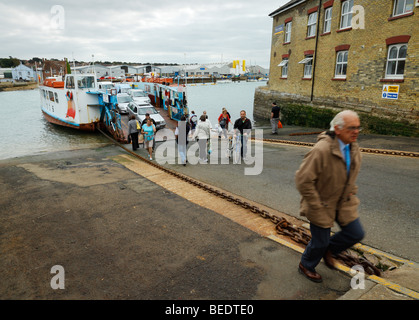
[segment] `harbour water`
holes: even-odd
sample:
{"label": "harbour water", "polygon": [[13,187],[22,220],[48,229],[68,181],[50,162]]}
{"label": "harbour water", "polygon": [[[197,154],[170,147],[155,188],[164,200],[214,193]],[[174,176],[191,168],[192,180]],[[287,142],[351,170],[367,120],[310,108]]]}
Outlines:
{"label": "harbour water", "polygon": [[[92,147],[110,142],[99,133],[88,133],[50,124],[43,117],[40,106],[39,89],[31,90],[0,92],[0,125],[1,129],[0,150],[0,160],[5,159],[54,151],[76,149]],[[231,115],[233,121],[240,117],[240,110],[246,110],[248,118],[253,120],[253,103],[255,88],[266,85],[265,82],[239,82],[230,83],[187,85],[187,95],[189,110],[194,110],[197,115],[201,115],[206,110],[210,120],[213,125],[217,123],[217,119],[223,107],[227,109]]]}

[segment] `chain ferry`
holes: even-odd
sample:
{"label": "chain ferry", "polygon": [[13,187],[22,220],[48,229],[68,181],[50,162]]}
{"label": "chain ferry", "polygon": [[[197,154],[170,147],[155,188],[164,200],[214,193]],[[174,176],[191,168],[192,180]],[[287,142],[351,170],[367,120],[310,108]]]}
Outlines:
{"label": "chain ferry", "polygon": [[[66,74],[63,80],[61,76],[48,78],[43,81],[39,86],[41,102],[41,110],[46,120],[54,124],[68,127],[84,131],[94,131],[98,127],[106,127],[115,138],[124,141],[126,136],[121,124],[121,114],[119,113],[116,88],[111,88],[104,90],[99,90],[98,80],[95,74],[79,74]],[[182,85],[174,85],[167,82],[162,83],[154,81],[148,82],[128,82],[132,89],[142,89],[148,96],[155,107],[161,108],[167,112],[170,119],[179,121],[182,115],[189,115],[184,89]],[[124,117],[124,121],[128,122],[128,117]]]}

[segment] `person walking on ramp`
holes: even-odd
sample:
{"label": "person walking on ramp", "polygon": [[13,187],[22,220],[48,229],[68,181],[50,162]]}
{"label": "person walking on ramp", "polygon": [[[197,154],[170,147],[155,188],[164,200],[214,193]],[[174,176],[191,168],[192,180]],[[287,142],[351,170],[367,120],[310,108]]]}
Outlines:
{"label": "person walking on ramp", "polygon": [[[358,115],[354,111],[346,110],[337,114],[331,122],[330,130],[319,135],[318,141],[311,151],[307,153],[295,177],[296,185],[302,197],[300,209],[300,214],[307,217],[310,222],[310,229],[312,237],[303,254],[299,266],[299,272],[309,279],[315,282],[321,282],[323,277],[314,270],[323,257],[326,266],[333,269],[335,265],[334,257],[363,239],[364,232],[358,216],[358,206],[360,202],[356,195],[357,191],[356,181],[361,165],[361,156],[357,140],[361,128]],[[339,224],[342,231],[335,233],[331,238],[330,233],[335,221]]]}

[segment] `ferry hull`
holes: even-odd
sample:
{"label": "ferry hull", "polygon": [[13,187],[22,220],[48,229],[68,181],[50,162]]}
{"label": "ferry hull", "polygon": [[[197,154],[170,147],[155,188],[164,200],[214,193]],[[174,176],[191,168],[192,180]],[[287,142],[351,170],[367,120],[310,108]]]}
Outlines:
{"label": "ferry hull", "polygon": [[52,116],[43,110],[42,111],[43,115],[45,119],[49,122],[53,124],[67,127],[83,131],[93,132],[96,128],[96,123],[91,123],[75,124],[64,121]]}

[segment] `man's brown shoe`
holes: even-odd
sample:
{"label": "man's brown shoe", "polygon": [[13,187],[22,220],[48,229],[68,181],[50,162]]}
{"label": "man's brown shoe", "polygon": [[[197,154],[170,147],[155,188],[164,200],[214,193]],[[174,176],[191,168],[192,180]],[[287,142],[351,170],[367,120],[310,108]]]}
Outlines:
{"label": "man's brown shoe", "polygon": [[327,250],[323,257],[325,263],[328,268],[332,269],[336,269],[335,263],[335,259],[334,259],[330,250]]}
{"label": "man's brown shoe", "polygon": [[305,277],[314,282],[318,282],[316,283],[322,282],[322,278],[321,275],[316,272],[313,272],[307,269],[300,263],[299,266],[299,272],[305,276]]}

